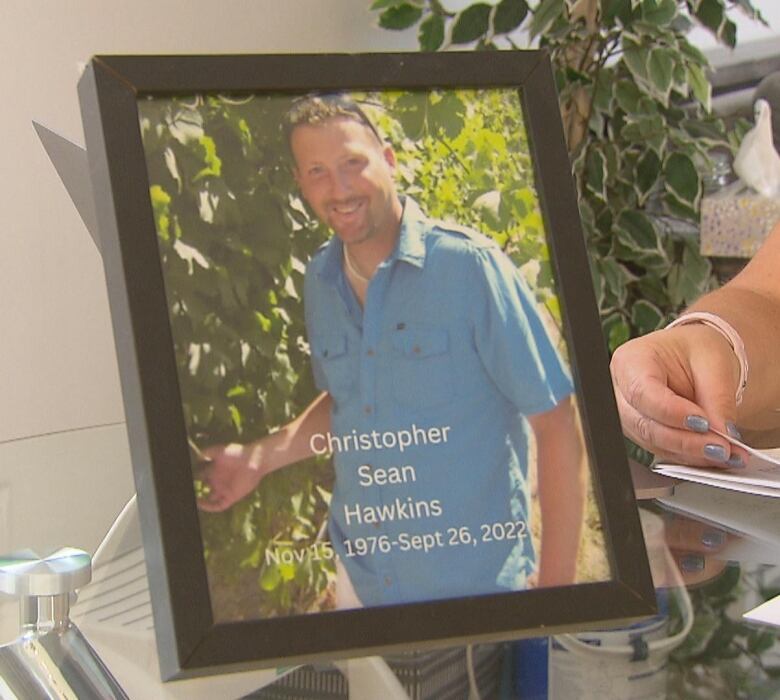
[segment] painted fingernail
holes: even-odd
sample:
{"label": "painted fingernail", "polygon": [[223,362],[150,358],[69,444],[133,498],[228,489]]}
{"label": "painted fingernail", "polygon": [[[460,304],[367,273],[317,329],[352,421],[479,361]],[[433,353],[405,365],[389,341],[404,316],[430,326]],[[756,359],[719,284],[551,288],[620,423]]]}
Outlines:
{"label": "painted fingernail", "polygon": [[726,450],[723,446],[715,444],[706,444],[703,451],[705,457],[714,461],[725,462],[727,458]]}
{"label": "painted fingernail", "polygon": [[726,460],[726,465],[731,468],[738,469],[745,468],[745,463],[742,457],[738,453],[730,456],[728,460]]}
{"label": "painted fingernail", "polygon": [[705,560],[701,555],[693,554],[684,555],[680,560],[680,564],[683,571],[690,573],[700,572],[704,570],[705,566]]}
{"label": "painted fingernail", "polygon": [[709,423],[706,418],[696,415],[688,415],[685,420],[686,427],[698,433],[706,433],[709,429]]}
{"label": "painted fingernail", "polygon": [[706,530],[701,537],[701,543],[706,547],[711,548],[715,548],[723,545],[725,541],[725,533],[717,530]]}
{"label": "painted fingernail", "polygon": [[727,434],[731,437],[742,440],[741,434],[737,427],[735,423],[728,420],[725,425]]}

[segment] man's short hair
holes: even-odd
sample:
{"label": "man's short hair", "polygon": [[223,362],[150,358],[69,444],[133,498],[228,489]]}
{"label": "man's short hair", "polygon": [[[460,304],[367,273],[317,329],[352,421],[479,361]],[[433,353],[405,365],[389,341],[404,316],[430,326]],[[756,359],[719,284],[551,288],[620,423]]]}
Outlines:
{"label": "man's short hair", "polygon": [[294,129],[299,126],[312,125],[321,125],[332,119],[339,118],[351,119],[367,127],[376,138],[381,145],[384,141],[376,127],[363,110],[352,98],[342,93],[330,93],[328,94],[306,95],[294,101],[285,118],[283,126],[287,143],[290,144],[291,136]]}

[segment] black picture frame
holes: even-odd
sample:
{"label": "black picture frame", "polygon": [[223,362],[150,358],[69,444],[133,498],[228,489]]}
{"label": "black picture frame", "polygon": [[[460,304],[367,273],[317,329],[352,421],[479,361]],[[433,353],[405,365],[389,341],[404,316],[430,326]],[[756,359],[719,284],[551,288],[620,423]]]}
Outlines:
{"label": "black picture frame", "polygon": [[[95,56],[78,84],[118,359],[163,679],[171,679],[319,659],[372,654],[394,649],[498,640],[614,625],[655,614],[655,599],[608,370],[608,357],[602,335],[549,57],[542,51],[326,55]],[[536,171],[537,187],[564,316],[564,326],[593,474],[594,497],[599,505],[612,576],[610,581],[475,597],[231,623],[213,623],[182,409],[139,121],[138,99],[145,96],[343,90],[432,89],[519,88]]]}

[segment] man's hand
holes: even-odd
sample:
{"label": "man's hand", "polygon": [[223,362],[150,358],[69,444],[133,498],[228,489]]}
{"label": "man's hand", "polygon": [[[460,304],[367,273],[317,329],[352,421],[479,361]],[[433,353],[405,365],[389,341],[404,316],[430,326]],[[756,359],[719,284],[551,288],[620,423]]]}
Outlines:
{"label": "man's hand", "polygon": [[227,509],[243,498],[256,488],[264,474],[259,461],[259,450],[257,446],[236,444],[211,446],[202,452],[209,462],[199,476],[208,487],[209,492],[205,497],[198,500],[199,509],[209,512],[219,512]]}
{"label": "man's hand", "polygon": [[667,461],[698,465],[707,464],[738,467],[747,455],[710,431],[709,426],[734,435],[736,414],[735,394],[739,378],[739,365],[731,346],[719,332],[702,324],[691,324],[671,329],[658,331],[628,342],[617,349],[610,364],[623,431],[634,441]]}
{"label": "man's hand", "polygon": [[278,430],[249,445],[234,444],[213,446],[203,450],[203,455],[209,463],[201,472],[200,477],[208,488],[209,493],[203,498],[198,499],[198,506],[202,511],[219,512],[230,507],[253,491],[264,476],[276,470],[314,455],[311,445],[311,436],[330,431],[331,400],[329,394],[323,392],[314,399],[298,417]]}

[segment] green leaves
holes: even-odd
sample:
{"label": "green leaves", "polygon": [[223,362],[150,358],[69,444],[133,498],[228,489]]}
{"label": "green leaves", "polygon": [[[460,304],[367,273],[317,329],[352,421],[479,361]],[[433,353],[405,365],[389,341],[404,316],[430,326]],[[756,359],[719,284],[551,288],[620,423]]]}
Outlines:
{"label": "green leaves", "polygon": [[686,241],[681,261],[673,266],[669,273],[667,283],[668,293],[672,303],[676,307],[692,303],[709,288],[711,276],[711,263],[699,253],[696,241]]}
{"label": "green leaves", "polygon": [[553,23],[563,15],[564,11],[564,0],[542,0],[534,11],[530,27],[530,37],[534,38],[543,34],[551,27]]}
{"label": "green leaves", "polygon": [[501,0],[496,7],[493,19],[493,32],[499,34],[504,33],[508,33],[519,27],[525,19],[528,13],[529,9],[525,0]]}
{"label": "green leaves", "polygon": [[625,307],[631,283],[637,278],[621,263],[613,256],[605,255],[594,260],[597,285],[597,293],[599,297],[600,307],[603,311],[608,313]]}
{"label": "green leaves", "polygon": [[475,41],[487,32],[489,24],[489,20],[491,12],[491,6],[485,3],[477,3],[471,5],[458,14],[454,22],[451,38],[453,44],[466,44]]}
{"label": "green leaves", "polygon": [[423,12],[422,8],[416,5],[405,2],[392,2],[389,0],[377,0],[372,7],[372,9],[378,9],[377,4],[384,6],[390,4],[381,14],[379,20],[380,27],[393,30],[402,30],[412,26],[422,17]]}
{"label": "green leaves", "polygon": [[449,90],[439,95],[429,97],[430,106],[429,113],[429,128],[434,135],[442,134],[449,138],[455,138],[463,129],[465,117],[465,105],[458,97]]}
{"label": "green leaves", "polygon": [[627,118],[620,132],[620,137],[630,144],[648,144],[660,157],[666,146],[668,129],[661,114],[648,112]]}
{"label": "green leaves", "polygon": [[658,181],[660,174],[660,160],[655,151],[650,149],[645,152],[637,162],[635,187],[637,192],[638,204],[644,204]]}
{"label": "green leaves", "polygon": [[[139,102],[146,158],[149,164],[150,194],[162,259],[183,409],[190,439],[199,446],[255,439],[298,414],[314,395],[307,351],[300,350],[298,341],[303,335],[303,307],[297,291],[286,284],[294,249],[306,260],[323,239],[308,236],[309,218],[291,208],[290,195],[294,190],[278,122],[289,107],[289,99],[256,97],[239,101],[214,96]],[[315,599],[327,583],[327,563],[308,568],[313,582],[299,583],[299,568],[294,568],[295,585],[279,586],[276,578],[290,572],[270,569],[258,572],[263,563],[261,550],[274,535],[292,536],[299,522],[290,522],[276,501],[289,501],[291,492],[313,494],[313,483],[330,488],[327,465],[309,465],[306,480],[288,477],[272,486],[270,482],[225,514],[210,515],[202,520],[206,558],[222,589],[235,592],[232,580],[243,566],[254,570],[253,592],[258,586],[267,593],[243,601],[245,614],[275,614]],[[318,498],[305,515],[313,524],[312,539],[326,516],[327,506]],[[218,609],[223,613],[234,603],[220,600]]]}
{"label": "green leaves", "polygon": [[668,273],[670,266],[668,255],[652,222],[645,214],[637,210],[624,210],[618,217],[614,232],[613,248],[618,258],[637,264],[656,275],[664,275]]}
{"label": "green leaves", "polygon": [[624,53],[624,61],[640,88],[654,99],[668,107],[670,94],[672,87],[677,55],[673,50],[665,47],[648,45],[637,36],[627,32],[622,37]]}
{"label": "green leaves", "polygon": [[419,44],[423,51],[436,51],[441,47],[444,40],[445,30],[444,18],[440,15],[436,14],[432,14],[421,23],[418,35]]}
{"label": "green leaves", "polygon": [[667,158],[664,164],[664,174],[666,187],[675,197],[693,208],[697,208],[701,190],[700,176],[691,158],[681,153],[671,153]]}
{"label": "green leaves", "polygon": [[692,64],[686,65],[687,75],[687,79],[692,93],[707,112],[711,110],[712,85],[707,78],[703,69],[700,65]]}
{"label": "green leaves", "polygon": [[631,308],[631,322],[634,328],[636,328],[641,336],[662,327],[666,317],[659,307],[651,302],[644,299],[639,299]]}
{"label": "green leaves", "polygon": [[732,48],[736,45],[736,25],[727,17],[726,8],[721,0],[699,0],[695,5],[695,17],[721,41]]}
{"label": "green leaves", "polygon": [[619,107],[625,112],[630,115],[639,112],[640,101],[643,96],[642,92],[635,81],[627,80],[619,80],[615,86],[614,91],[615,98]]}
{"label": "green leaves", "polygon": [[204,135],[199,138],[199,143],[205,166],[198,171],[193,178],[194,183],[206,177],[211,176],[219,177],[221,173],[221,159],[216,153],[216,145],[213,138]]}
{"label": "green leaves", "polygon": [[586,167],[586,181],[588,189],[596,196],[605,201],[607,196],[605,186],[607,175],[607,164],[606,157],[602,151],[595,149],[588,152]]}
{"label": "green leaves", "polygon": [[665,26],[670,24],[676,18],[678,11],[678,6],[676,0],[644,0],[641,4],[641,16],[643,21],[660,26]]}
{"label": "green leaves", "polygon": [[456,136],[463,127],[465,116],[465,107],[462,101],[455,94],[450,91],[439,93],[430,93],[421,91],[405,93],[395,102],[396,114],[406,134],[413,139],[418,139],[426,134],[437,135],[441,134],[451,138]]}
{"label": "green leaves", "polygon": [[[475,43],[478,50],[499,48],[496,42],[496,37],[504,39],[503,46],[514,46],[506,36],[521,27],[531,13],[527,0],[501,0],[497,2],[474,2],[457,12],[450,12],[437,0],[375,0],[369,8],[379,12],[379,26],[392,30],[403,30],[419,24],[417,33],[420,49],[424,51],[436,51],[451,45],[463,45]],[[561,6],[565,0],[556,0]]]}
{"label": "green leaves", "polygon": [[150,197],[152,204],[156,227],[159,236],[166,242],[170,240],[170,224],[169,207],[171,200],[170,195],[159,185],[156,184],[150,187]]}
{"label": "green leaves", "polygon": [[670,49],[664,48],[654,48],[649,53],[647,61],[647,73],[651,82],[660,95],[664,96],[664,100],[668,102],[668,96],[672,86],[673,72],[676,57],[675,52]]}
{"label": "green leaves", "polygon": [[614,27],[618,19],[624,24],[630,21],[634,7],[636,4],[636,0],[601,0],[602,18],[604,25],[608,27]]}
{"label": "green leaves", "polygon": [[602,320],[602,327],[610,354],[631,337],[631,330],[628,323],[622,314],[618,313],[613,313]]}
{"label": "green leaves", "polygon": [[635,210],[626,210],[621,213],[618,219],[616,229],[619,239],[627,246],[635,250],[650,252],[658,249],[658,238],[654,227],[651,221],[645,214]]}
{"label": "green leaves", "polygon": [[[729,14],[736,9],[763,21],[749,0],[598,0],[599,15],[582,14],[589,4],[568,0],[511,0],[470,2],[453,14],[436,0],[378,0],[374,4],[384,10],[406,4],[421,9],[419,37],[423,50],[439,50],[452,44],[475,43],[477,48],[500,46],[501,35],[525,25],[551,55],[580,196],[585,230],[594,260],[611,260],[606,266],[593,265],[603,317],[619,312],[608,324],[611,342],[653,326],[658,317],[672,317],[682,301],[710,284],[710,269],[669,226],[668,221],[697,222],[701,195],[701,172],[708,168],[709,154],[714,148],[736,148],[740,124],[728,135],[721,122],[709,115],[712,97],[706,56],[686,39],[694,20],[708,28],[727,46],[737,39]],[[408,105],[401,121],[421,134],[455,134],[461,123],[434,125],[432,105],[419,100],[417,106]],[[502,187],[499,199],[504,210],[514,207],[514,197]],[[441,195],[450,205],[460,207],[453,189],[444,187]],[[619,268],[628,274],[620,291],[612,285]],[[483,207],[486,216],[498,227],[494,210]],[[476,162],[470,176],[477,180],[482,163]],[[685,260],[694,266],[687,274],[679,268]],[[658,217],[670,217],[664,226],[657,226]]]}
{"label": "green leaves", "polygon": [[421,137],[426,126],[428,104],[428,99],[427,94],[421,91],[406,93],[399,98],[395,104],[397,111],[397,116],[406,134],[415,139]]}

